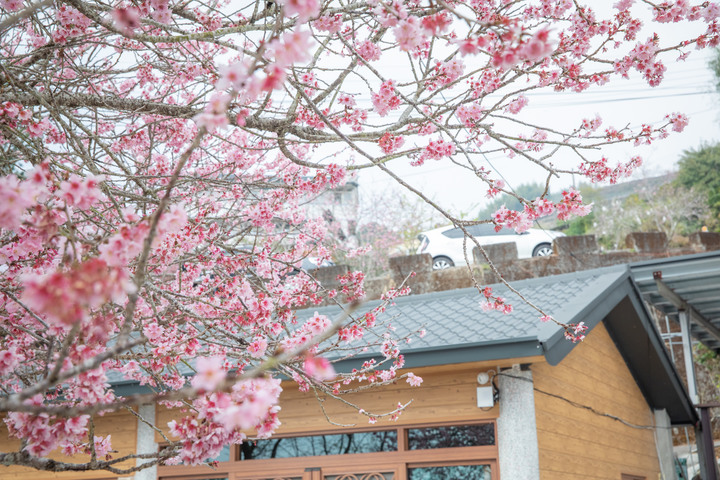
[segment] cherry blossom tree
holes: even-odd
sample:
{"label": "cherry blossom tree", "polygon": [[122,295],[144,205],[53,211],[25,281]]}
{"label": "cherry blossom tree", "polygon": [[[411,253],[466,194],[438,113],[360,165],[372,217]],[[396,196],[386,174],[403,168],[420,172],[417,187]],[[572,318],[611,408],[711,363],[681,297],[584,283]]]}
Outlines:
{"label": "cherry blossom tree", "polygon": [[[118,466],[129,457],[111,458],[111,439],[93,436],[92,415],[146,402],[188,406],[188,415],[169,426],[169,444],[140,468],[159,462],[196,464],[213,457],[225,444],[243,442],[247,431],[265,438],[276,429],[281,374],[344,402],[344,392],[404,379],[416,386],[422,379],[398,372],[404,360],[391,330],[383,330],[382,309],[359,316],[353,310],[363,295],[361,271],[341,277],[342,289],[328,291],[297,268],[304,257],[331,258],[333,251],[325,220],[306,215],[302,205],[366,168],[380,170],[461,228],[468,226],[393,172],[394,163],[452,162],[477,180],[481,195],[514,194],[478,160],[486,153],[503,152],[511,161],[541,169],[544,184],[563,173],[578,173],[594,181],[616,181],[641,163],[639,156],[619,163],[603,156],[602,146],[620,143],[647,144],[683,129],[688,119],[673,111],[636,129],[603,125],[600,118],[589,118],[568,129],[527,121],[522,115],[532,90],[583,92],[618,77],[642,76],[651,88],[661,83],[666,62],[684,58],[694,49],[718,45],[717,3],[619,1],[605,17],[573,0],[368,1],[310,0],[243,1],[95,0],[0,0],[0,265],[0,408],[11,436],[23,440],[19,452],[0,452],[0,463],[58,470],[102,469],[122,475],[135,470]],[[554,214],[563,219],[590,211],[576,191],[566,191],[558,202],[549,201],[546,190],[539,198],[520,198],[522,210],[499,209],[487,222],[523,231],[538,217]],[[685,40],[673,44],[656,35],[639,37],[643,25],[634,10],[648,11],[655,23],[681,22]],[[362,364],[352,373],[336,374],[329,360],[349,356],[368,344],[377,346],[381,361]],[[328,300],[348,305],[339,318],[298,317],[296,311]],[[119,398],[108,384],[114,378],[132,379],[149,388],[147,394]],[[87,461],[49,461],[48,455],[59,448],[65,454],[88,453]],[[508,311],[508,304],[479,286],[485,306]],[[584,325],[563,325],[571,341],[582,339]],[[387,301],[408,290],[401,287],[386,294]],[[555,158],[572,157],[571,166],[561,167]],[[388,417],[398,416],[403,405],[389,407]],[[542,321],[553,321],[537,306]]]}

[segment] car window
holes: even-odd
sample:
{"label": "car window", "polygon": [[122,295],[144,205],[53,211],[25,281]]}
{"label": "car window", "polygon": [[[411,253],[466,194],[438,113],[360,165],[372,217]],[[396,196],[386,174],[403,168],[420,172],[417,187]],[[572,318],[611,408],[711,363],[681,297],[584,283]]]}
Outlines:
{"label": "car window", "polygon": [[[476,237],[485,236],[510,235],[514,233],[510,230],[504,228],[498,232],[495,231],[495,226],[492,224],[479,224],[465,227],[469,234]],[[448,238],[462,238],[464,235],[463,231],[459,228],[452,228],[441,233]]]}
{"label": "car window", "polygon": [[443,235],[449,238],[462,238],[464,235],[463,231],[459,228],[453,228],[442,232],[442,236]]}
{"label": "car window", "polygon": [[494,224],[479,224],[468,227],[468,232],[474,236],[491,236],[504,234],[504,231],[499,232],[495,232]]}

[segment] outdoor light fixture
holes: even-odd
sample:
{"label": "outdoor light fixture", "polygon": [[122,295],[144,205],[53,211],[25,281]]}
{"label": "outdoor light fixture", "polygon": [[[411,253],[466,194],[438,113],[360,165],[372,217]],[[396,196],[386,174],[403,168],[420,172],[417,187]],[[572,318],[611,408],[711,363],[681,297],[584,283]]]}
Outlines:
{"label": "outdoor light fixture", "polygon": [[477,376],[477,381],[479,385],[487,385],[489,386],[477,386],[477,408],[492,408],[494,405],[494,390],[492,385],[489,385],[491,377],[490,376],[490,372],[494,375],[494,371],[488,372],[480,372]]}

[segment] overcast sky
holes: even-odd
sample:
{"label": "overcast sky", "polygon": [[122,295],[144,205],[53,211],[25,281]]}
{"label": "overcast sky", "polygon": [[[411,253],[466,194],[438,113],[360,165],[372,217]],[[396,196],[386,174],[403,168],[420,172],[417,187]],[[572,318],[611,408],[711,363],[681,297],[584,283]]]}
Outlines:
{"label": "overcast sky", "polygon": [[[604,119],[603,126],[621,127],[627,125],[637,127],[642,124],[661,121],[665,115],[675,112],[684,113],[690,117],[689,125],[682,134],[674,133],[668,138],[647,147],[626,146],[609,149],[605,152],[612,160],[613,164],[639,154],[644,158],[644,166],[632,179],[657,175],[673,170],[683,150],[697,148],[704,143],[720,142],[720,95],[714,89],[714,78],[708,64],[713,51],[693,51],[685,62],[674,61],[672,56],[663,58],[667,68],[664,80],[659,87],[650,88],[636,71],[629,80],[617,79],[606,85],[579,94],[552,92],[528,95],[530,102],[523,113],[536,121],[562,123],[576,125],[584,118],[591,118],[598,114]],[[464,175],[447,163],[428,162],[422,167],[412,167],[397,161],[392,169],[403,175],[416,187],[454,211],[473,215],[486,201],[477,181]],[[498,153],[489,157],[491,165],[511,186],[542,180],[538,173],[515,160],[509,160]],[[359,178],[361,196],[370,192],[399,188],[380,172],[363,172]],[[687,26],[653,26],[662,37],[671,39],[682,33]],[[572,184],[573,178],[565,178],[555,182],[553,192]],[[639,36],[639,40],[647,39],[647,35]]]}

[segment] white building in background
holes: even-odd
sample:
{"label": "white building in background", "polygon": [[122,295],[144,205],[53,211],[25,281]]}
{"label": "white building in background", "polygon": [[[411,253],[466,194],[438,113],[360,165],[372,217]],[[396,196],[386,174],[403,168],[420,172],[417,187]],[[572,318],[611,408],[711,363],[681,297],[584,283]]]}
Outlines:
{"label": "white building in background", "polygon": [[356,235],[357,223],[359,216],[359,202],[358,183],[355,181],[349,181],[342,186],[329,190],[309,201],[304,206],[309,217],[322,217],[329,224],[334,235],[341,241],[347,241]]}

